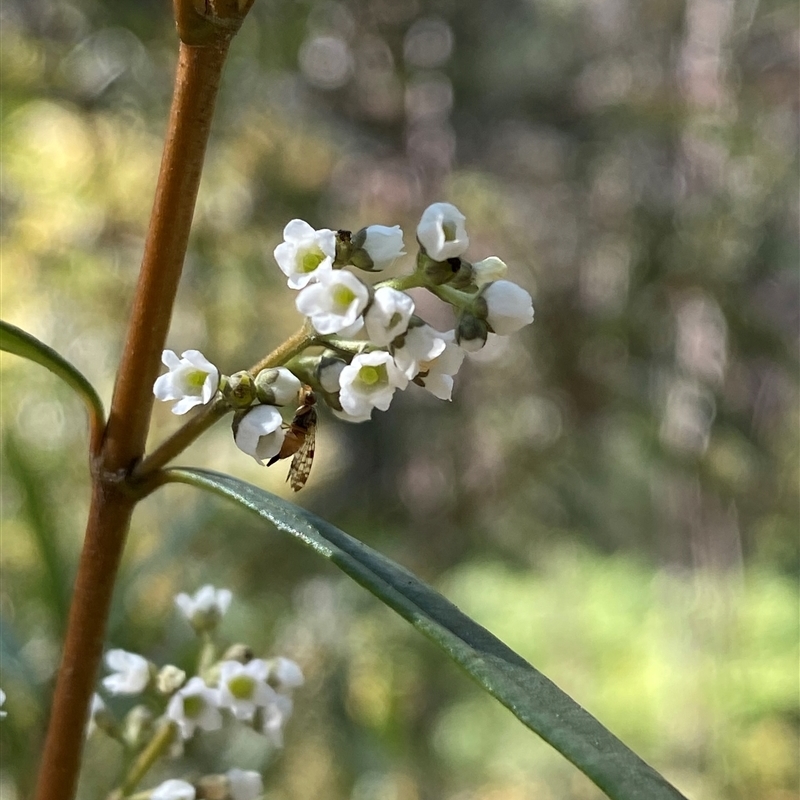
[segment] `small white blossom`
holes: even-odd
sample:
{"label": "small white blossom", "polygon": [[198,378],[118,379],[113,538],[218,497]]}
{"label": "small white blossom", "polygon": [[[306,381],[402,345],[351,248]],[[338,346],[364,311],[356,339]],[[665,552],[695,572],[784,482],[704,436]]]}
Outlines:
{"label": "small white blossom", "polygon": [[173,414],[181,415],[198,405],[206,404],[212,399],[219,386],[219,370],[197,350],[188,350],[183,352],[180,359],[172,350],[164,350],[162,354],[162,362],[170,370],[156,379],[153,389],[155,397],[162,401],[177,401],[171,410]]}
{"label": "small white blossom", "polygon": [[293,711],[293,702],[291,698],[282,694],[276,694],[274,700],[264,709],[263,716],[263,720],[262,733],[270,740],[274,747],[281,748],[284,740],[283,735],[283,730]]}
{"label": "small white blossom", "polygon": [[246,771],[234,768],[227,771],[226,776],[228,783],[228,792],[231,800],[256,800],[262,796],[264,789],[262,776],[258,772],[252,771]]}
{"label": "small white blossom", "polygon": [[533,322],[534,314],[531,295],[521,287],[511,281],[500,280],[487,284],[481,293],[487,304],[487,321],[494,332],[500,335],[508,335]]}
{"label": "small white blossom", "polygon": [[284,242],[278,245],[274,251],[275,260],[288,279],[289,288],[301,289],[314,280],[318,280],[324,275],[331,272],[336,248],[336,237],[333,231],[326,229],[316,230],[304,220],[294,219],[286,225],[283,232]]}
{"label": "small white blossom", "polygon": [[192,737],[197,727],[209,731],[219,729],[222,725],[222,717],[218,707],[220,705],[218,692],[208,687],[200,677],[195,676],[188,681],[185,686],[176,692],[171,699],[167,707],[166,715],[178,725],[183,739],[187,739]]}
{"label": "small white blossom", "polygon": [[237,719],[251,720],[257,707],[265,707],[274,700],[276,693],[266,682],[269,670],[268,664],[263,659],[254,659],[245,664],[235,661],[223,661],[220,666],[219,693],[220,705],[230,708]]}
{"label": "small white blossom", "polygon": [[[4,691],[0,688],[0,707],[4,704],[6,699],[6,695]],[[3,710],[0,710],[0,718],[7,716],[7,711]]]}
{"label": "small white blossom", "polygon": [[408,382],[406,375],[397,367],[389,353],[384,351],[376,351],[355,356],[350,364],[342,370],[340,377],[340,393],[339,397],[342,408],[347,414],[357,418],[370,414],[372,407],[384,411],[388,409],[396,388],[404,389]]}
{"label": "small white blossom", "polygon": [[389,344],[398,336],[406,331],[415,306],[412,298],[404,292],[386,286],[376,289],[373,300],[364,317],[367,336],[374,345],[381,347]]}
{"label": "small white blossom", "polygon": [[171,779],[162,783],[153,789],[150,795],[150,800],[195,800],[196,796],[196,791],[194,787],[186,781]]}
{"label": "small white blossom", "polygon": [[269,668],[268,681],[276,690],[280,692],[296,688],[304,684],[304,677],[301,669],[298,664],[290,659],[280,656],[273,659],[268,662]]}
{"label": "small white blossom", "polygon": [[373,263],[372,271],[380,271],[390,266],[398,257],[405,255],[402,229],[397,225],[391,227],[380,225],[371,225],[364,229],[365,239],[362,248],[368,255]]}
{"label": "small white blossom", "polygon": [[443,261],[449,258],[461,256],[468,249],[469,241],[465,227],[465,217],[456,207],[448,203],[434,203],[424,211],[417,228],[417,239],[433,261]]}
{"label": "small white blossom", "polygon": [[445,351],[447,342],[444,335],[427,324],[412,326],[407,332],[401,345],[394,350],[394,361],[408,379],[413,379],[420,370],[420,364],[431,362]]}
{"label": "small white blossom", "polygon": [[149,684],[151,675],[149,662],[140,655],[120,649],[112,649],[107,652],[105,658],[106,664],[114,673],[104,678],[102,682],[106,690],[112,694],[136,694],[142,692]]}
{"label": "small white blossom", "polygon": [[433,359],[419,362],[419,372],[414,380],[438,398],[444,400],[450,400],[452,396],[453,378],[460,368],[465,356],[464,350],[455,343],[455,331],[449,331],[439,334],[446,344],[443,351]]}
{"label": "small white blossom", "polygon": [[216,589],[211,585],[205,585],[192,596],[185,593],[178,594],[175,598],[175,604],[186,618],[195,628],[206,629],[215,625],[225,614],[232,600],[232,592],[227,589]]}
{"label": "small white blossom", "polygon": [[494,255],[473,264],[473,281],[479,287],[491,282],[504,278],[507,272],[507,264]]}
{"label": "small white blossom", "polygon": [[239,421],[234,437],[237,447],[263,465],[265,460],[271,458],[279,453],[285,436],[285,430],[281,427],[283,419],[280,412],[277,408],[267,405],[255,405]]}
{"label": "small white blossom", "polygon": [[304,288],[296,297],[296,307],[300,313],[310,318],[312,325],[317,332],[324,335],[335,334],[346,336],[355,334],[363,325],[362,313],[366,307],[369,299],[369,290],[354,274],[346,270],[336,270],[319,277],[319,281]]}

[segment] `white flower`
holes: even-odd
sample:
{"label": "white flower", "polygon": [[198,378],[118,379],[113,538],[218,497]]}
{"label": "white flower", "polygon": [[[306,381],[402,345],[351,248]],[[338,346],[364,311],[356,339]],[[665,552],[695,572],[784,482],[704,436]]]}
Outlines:
{"label": "white flower", "polygon": [[385,286],[375,290],[373,301],[364,317],[367,336],[372,343],[379,347],[390,344],[395,338],[407,330],[410,318],[414,311],[414,301],[407,293]]}
{"label": "white flower", "polygon": [[487,284],[481,293],[487,304],[487,321],[494,332],[500,335],[508,335],[533,322],[534,314],[531,295],[525,290],[513,282],[502,280]]}
{"label": "white flower", "polygon": [[304,684],[304,677],[302,671],[297,663],[285,657],[276,657],[268,662],[269,668],[268,681],[277,691],[284,691],[296,688]]}
{"label": "white flower", "polygon": [[289,288],[301,289],[314,280],[318,280],[324,275],[331,272],[336,248],[336,237],[333,231],[326,229],[316,230],[304,220],[296,219],[289,222],[283,230],[284,242],[275,247],[274,256],[280,268],[288,278]]}
{"label": "white flower", "polygon": [[176,692],[171,699],[167,707],[166,715],[178,725],[183,739],[188,739],[193,735],[197,727],[209,731],[219,729],[222,725],[222,717],[219,710],[220,700],[218,692],[208,687],[200,677],[195,676],[190,679],[185,686]]}
{"label": "white flower", "polygon": [[264,710],[262,732],[271,742],[275,747],[279,748],[283,746],[283,728],[293,712],[293,702],[291,698],[282,694],[276,694],[274,699]]}
{"label": "white flower", "polygon": [[142,692],[149,684],[151,675],[149,662],[140,655],[119,649],[111,649],[106,654],[105,659],[107,666],[116,672],[102,679],[102,683],[106,690],[112,694],[136,694]]}
{"label": "white flower", "polygon": [[239,421],[234,436],[237,447],[263,465],[265,460],[279,454],[286,433],[282,427],[282,416],[277,408],[267,405],[255,405]]}
{"label": "white flower", "polygon": [[343,336],[353,335],[364,325],[361,316],[369,299],[369,290],[351,271],[337,270],[320,276],[319,281],[301,290],[296,299],[296,307],[300,313],[310,318],[313,327],[319,333],[325,335],[338,333]]}
{"label": "white flower", "polygon": [[230,708],[238,719],[251,720],[257,707],[265,707],[274,700],[276,693],[266,682],[269,670],[268,664],[261,659],[254,659],[245,664],[235,661],[223,661],[220,666],[219,693],[220,705]]}
{"label": "white flower", "polygon": [[196,628],[200,625],[204,630],[211,623],[212,628],[225,614],[232,600],[232,592],[227,589],[216,589],[211,585],[205,585],[192,596],[185,593],[178,594],[175,598],[175,603],[186,618]]}
{"label": "white flower", "polygon": [[[367,254],[372,262],[371,271],[380,271],[390,266],[398,257],[405,255],[402,229],[397,225],[391,227],[380,225],[371,225],[364,229],[365,240],[361,247]],[[354,238],[359,238],[360,231]]]}
{"label": "white flower", "polygon": [[473,264],[473,281],[479,288],[487,283],[503,279],[507,272],[507,264],[494,255]]}
{"label": "white flower", "polygon": [[180,359],[172,350],[164,350],[162,354],[162,362],[170,370],[156,379],[153,389],[155,397],[162,401],[178,400],[171,409],[174,414],[180,415],[185,413],[195,406],[208,403],[217,391],[219,384],[219,370],[197,350],[188,350],[183,352]]}
{"label": "white flower", "polygon": [[195,800],[196,796],[196,790],[192,785],[182,780],[171,779],[162,783],[153,789],[150,795],[150,800]]}
{"label": "white flower", "polygon": [[421,385],[439,399],[450,400],[452,395],[453,377],[460,368],[465,356],[464,350],[455,343],[455,331],[448,331],[439,335],[446,343],[443,351],[433,359],[419,362],[419,372],[414,380]]}
{"label": "white flower", "polygon": [[261,797],[264,791],[263,781],[261,776],[258,772],[252,771],[246,771],[234,768],[227,771],[226,776],[228,783],[228,792],[231,800],[256,800]]}
{"label": "white flower", "polygon": [[255,381],[258,397],[262,403],[279,406],[283,406],[297,402],[302,383],[290,370],[284,367],[264,369],[256,376]]}
{"label": "white flower", "polygon": [[408,379],[413,379],[419,371],[421,363],[427,363],[432,361],[444,352],[447,343],[445,335],[426,324],[411,326],[407,332],[401,345],[394,350],[394,361]]}
{"label": "white flower", "polygon": [[354,417],[362,417],[369,414],[374,407],[384,411],[389,407],[396,388],[405,389],[408,379],[395,364],[390,354],[384,351],[375,351],[355,356],[350,364],[342,370],[340,377],[340,403],[345,412]]}
{"label": "white flower", "polygon": [[[0,688],[0,707],[4,704],[6,699],[6,695],[4,691]],[[7,711],[0,710],[0,718],[7,716]]]}
{"label": "white flower", "polygon": [[434,203],[424,211],[417,228],[417,239],[433,261],[443,261],[449,258],[461,256],[468,249],[469,241],[464,225],[465,217],[456,207],[448,203]]}

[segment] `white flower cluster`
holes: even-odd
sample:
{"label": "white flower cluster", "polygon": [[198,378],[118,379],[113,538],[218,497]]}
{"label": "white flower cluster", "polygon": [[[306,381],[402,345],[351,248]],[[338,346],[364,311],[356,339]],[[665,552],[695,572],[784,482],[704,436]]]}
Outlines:
{"label": "white flower cluster", "polygon": [[[223,727],[223,710],[263,734],[274,748],[283,746],[283,729],[293,710],[292,691],[304,683],[303,673],[295,662],[283,656],[268,660],[249,657],[243,648],[241,658],[223,658],[187,680],[185,672],[169,664],[159,670],[142,656],[118,648],[106,653],[105,662],[112,672],[101,681],[104,688],[111,695],[135,695],[149,690],[167,698],[163,719],[174,727],[179,741],[191,738],[197,730],[214,731]],[[175,599],[176,605],[207,645],[211,634],[229,607],[232,598],[231,591],[206,585],[192,596],[181,593]],[[236,800],[254,800],[264,792],[259,773],[231,769],[225,778],[228,796]],[[119,729],[101,697],[95,694],[91,705],[88,735],[99,729],[118,736]],[[184,781],[170,780],[153,790],[151,797],[169,800],[196,797],[195,787]]]}
{"label": "white flower cluster", "polygon": [[[373,409],[387,410],[396,391],[414,382],[444,401],[451,399],[454,379],[467,353],[482,348],[490,334],[506,336],[533,322],[532,298],[526,290],[504,278],[507,267],[497,256],[472,264],[464,258],[469,244],[464,215],[450,203],[435,203],[424,210],[415,234],[420,248],[414,273],[372,284],[364,283],[350,268],[379,273],[405,254],[402,229],[373,224],[354,233],[315,228],[303,220],[293,219],[283,230],[283,239],[273,254],[290,287],[298,292],[294,303],[315,333],[308,347],[325,348],[315,356],[297,356],[285,366],[236,379],[224,376],[197,351],[186,351],[181,359],[169,350],[163,356],[170,371],[159,378],[153,390],[160,399],[176,401],[173,411],[180,414],[197,404],[209,402],[217,389],[239,410],[234,426],[235,444],[261,464],[296,452],[296,447],[283,448],[287,429],[280,408],[300,396],[302,382],[321,395],[339,417],[356,423],[369,419]],[[442,333],[415,316],[415,301],[405,290],[423,287],[454,308],[456,328]]]}

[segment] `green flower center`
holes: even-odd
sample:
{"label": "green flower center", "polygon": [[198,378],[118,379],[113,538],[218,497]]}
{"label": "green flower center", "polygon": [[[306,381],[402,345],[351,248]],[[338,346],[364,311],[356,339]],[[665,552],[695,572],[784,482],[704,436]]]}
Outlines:
{"label": "green flower center", "polygon": [[230,679],[227,683],[228,689],[233,697],[239,700],[245,700],[252,697],[254,688],[254,680],[250,676],[244,675],[239,675]]}
{"label": "green flower center", "polygon": [[183,697],[183,707],[185,716],[191,718],[196,718],[202,713],[206,705],[206,703],[203,697],[199,695],[192,695]]}
{"label": "green flower center", "polygon": [[194,370],[187,377],[187,383],[194,388],[202,388],[207,377],[207,373],[201,370]]}
{"label": "green flower center", "polygon": [[326,257],[324,253],[319,248],[315,248],[304,253],[300,263],[300,272],[306,273],[310,273],[315,271]]}
{"label": "green flower center", "polygon": [[457,226],[452,222],[446,222],[442,224],[442,229],[445,237],[445,241],[455,241],[457,237]]}
{"label": "green flower center", "polygon": [[338,306],[348,307],[356,298],[355,293],[349,288],[343,285],[338,285],[333,292],[333,299]]}
{"label": "green flower center", "polygon": [[362,383],[368,386],[373,386],[378,383],[386,380],[386,370],[385,365],[380,365],[378,366],[362,366],[359,372],[359,378]]}

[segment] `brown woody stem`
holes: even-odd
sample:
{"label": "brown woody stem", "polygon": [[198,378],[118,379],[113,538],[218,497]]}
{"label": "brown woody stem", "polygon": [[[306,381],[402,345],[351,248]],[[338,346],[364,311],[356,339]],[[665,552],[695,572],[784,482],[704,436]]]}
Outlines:
{"label": "brown woody stem", "polygon": [[[127,486],[127,475],[143,454],[153,400],[152,386],[158,371],[186,249],[218,87],[229,43],[235,28],[229,21],[217,28],[217,13],[212,20],[200,17],[189,38],[185,32],[193,7],[185,0],[177,0],[181,45],[168,130],[139,280],[102,447],[93,462],[93,491],[83,550],[80,558],[64,646],[38,780],[35,800],[69,800],[75,795],[88,710],[103,649],[105,631],[116,575],[136,497]],[[244,15],[249,4],[232,5]]]}

